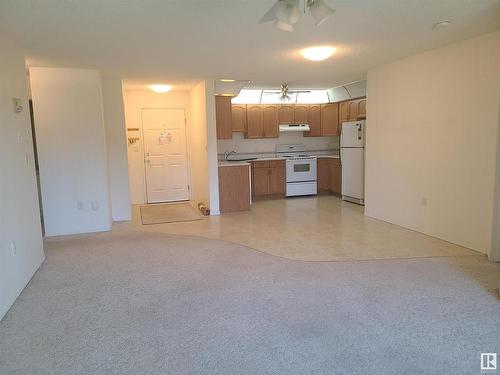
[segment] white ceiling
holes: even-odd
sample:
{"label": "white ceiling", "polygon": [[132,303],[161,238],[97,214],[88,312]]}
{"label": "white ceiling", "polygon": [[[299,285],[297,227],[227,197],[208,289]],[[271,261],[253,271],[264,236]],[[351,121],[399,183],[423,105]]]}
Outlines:
{"label": "white ceiling", "polygon": [[[496,30],[500,27],[500,0],[327,0],[328,4],[336,9],[336,13],[319,27],[315,27],[309,14],[304,15],[292,33],[284,32],[273,27],[272,23],[258,24],[259,19],[273,4],[275,0],[0,0],[0,27],[28,49],[28,61],[30,65],[93,68],[99,69],[106,75],[126,78],[131,88],[158,81],[189,88],[195,80],[205,78],[225,78],[253,80],[258,87],[276,87],[285,80],[293,87],[325,88],[365,78],[368,69],[379,64],[480,34]],[[339,49],[332,59],[322,62],[307,62],[297,54],[297,50],[309,46],[323,44],[333,45]],[[454,22],[448,28],[436,30],[433,25],[444,18]]]}

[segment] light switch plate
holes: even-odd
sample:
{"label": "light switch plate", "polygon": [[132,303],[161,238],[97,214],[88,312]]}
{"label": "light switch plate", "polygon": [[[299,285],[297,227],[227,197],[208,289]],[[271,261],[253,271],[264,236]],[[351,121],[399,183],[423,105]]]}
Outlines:
{"label": "light switch plate", "polygon": [[13,98],[13,105],[14,113],[19,113],[23,111],[23,109],[22,100],[18,98]]}

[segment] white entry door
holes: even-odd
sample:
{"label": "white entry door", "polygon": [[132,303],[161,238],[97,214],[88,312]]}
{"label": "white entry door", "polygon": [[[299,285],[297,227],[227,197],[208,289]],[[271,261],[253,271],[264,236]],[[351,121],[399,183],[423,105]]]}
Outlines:
{"label": "white entry door", "polygon": [[187,154],[185,114],[184,109],[142,109],[142,117],[146,179],[147,203],[153,203],[189,200]]}

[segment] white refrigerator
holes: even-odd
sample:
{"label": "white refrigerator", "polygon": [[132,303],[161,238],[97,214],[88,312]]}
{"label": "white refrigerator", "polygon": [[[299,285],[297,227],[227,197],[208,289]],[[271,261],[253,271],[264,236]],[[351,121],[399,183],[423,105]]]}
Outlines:
{"label": "white refrigerator", "polygon": [[365,121],[342,122],[340,142],[340,153],[342,168],[342,190],[341,188],[342,199],[348,201],[362,205],[364,205],[364,189],[365,155]]}

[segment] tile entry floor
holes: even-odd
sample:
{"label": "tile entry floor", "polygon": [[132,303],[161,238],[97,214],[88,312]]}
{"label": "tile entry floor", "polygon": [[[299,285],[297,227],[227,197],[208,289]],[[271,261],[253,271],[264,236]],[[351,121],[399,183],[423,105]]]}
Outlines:
{"label": "tile entry floor", "polygon": [[[475,251],[413,231],[368,217],[363,214],[363,207],[343,201],[336,196],[318,196],[258,201],[253,203],[250,211],[224,214],[210,217],[206,220],[162,224],[143,226],[140,221],[139,206],[134,206],[132,225],[140,230],[182,235],[197,236],[223,240],[247,246],[256,250],[276,256],[295,260],[314,261],[341,261],[456,256],[485,256]],[[122,226],[129,227],[128,223],[117,224],[116,230]]]}

